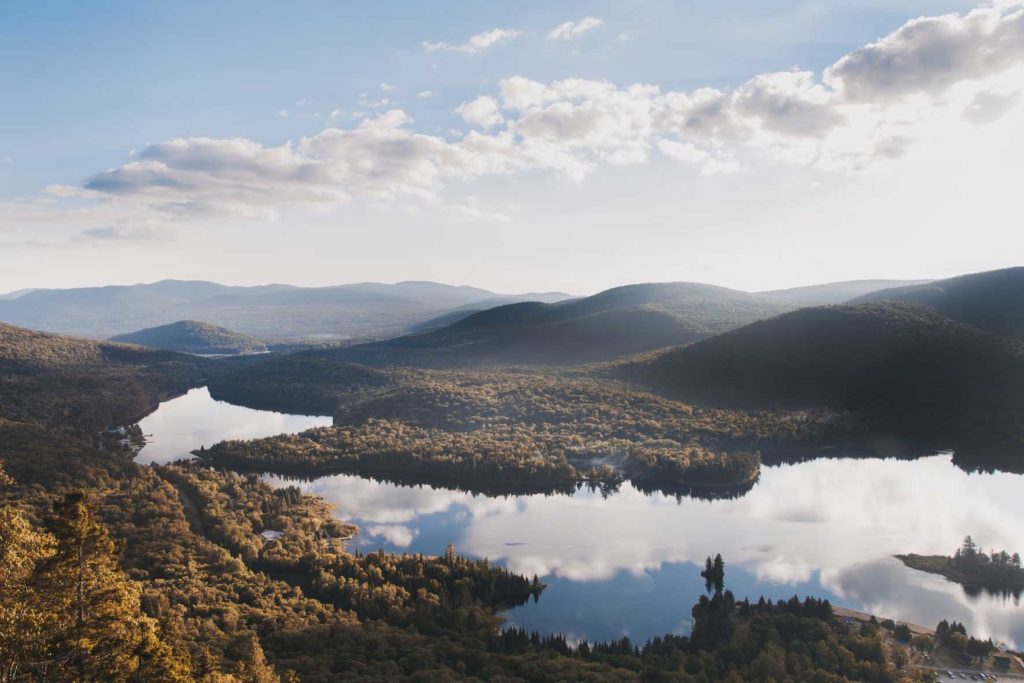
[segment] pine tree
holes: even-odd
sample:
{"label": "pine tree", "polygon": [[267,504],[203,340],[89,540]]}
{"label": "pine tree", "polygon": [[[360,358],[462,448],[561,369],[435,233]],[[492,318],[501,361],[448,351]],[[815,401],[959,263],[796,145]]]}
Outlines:
{"label": "pine tree", "polygon": [[51,618],[33,583],[36,564],[53,553],[54,539],[47,534],[36,532],[22,513],[10,507],[0,508],[0,683],[8,683],[36,668],[46,657],[45,643],[48,624]]}
{"label": "pine tree", "polygon": [[237,678],[244,683],[280,683],[280,679],[272,667],[268,664],[263,650],[255,634],[250,631],[241,644],[243,655],[238,667]]}
{"label": "pine tree", "polygon": [[40,587],[54,617],[50,646],[57,670],[53,672],[52,679],[76,681],[145,681],[171,682],[188,680],[188,668],[158,637],[155,621],[140,612],[140,588],[118,568],[115,545],[104,527],[96,520],[91,506],[82,492],[69,493],[55,508],[55,513],[47,525],[56,540],[56,553],[40,562],[38,576]]}

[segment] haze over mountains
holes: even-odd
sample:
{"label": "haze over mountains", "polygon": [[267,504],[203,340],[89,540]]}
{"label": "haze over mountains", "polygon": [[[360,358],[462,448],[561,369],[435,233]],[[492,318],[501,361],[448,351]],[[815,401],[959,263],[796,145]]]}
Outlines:
{"label": "haze over mountains", "polygon": [[655,283],[624,286],[607,290],[591,296],[552,304],[535,302],[506,305],[478,312],[439,330],[338,350],[340,355],[352,361],[371,364],[404,364],[433,366],[487,364],[572,364],[604,360],[656,348],[691,342],[788,310],[786,306],[754,294],[696,283]]}
{"label": "haze over mountains", "polygon": [[932,281],[926,280],[879,280],[857,280],[758,292],[762,296],[777,302],[794,306],[817,306],[844,303],[856,298],[868,295],[879,290],[901,287],[909,287],[925,284]]}
{"label": "haze over mountains", "polygon": [[0,320],[29,328],[83,336],[112,336],[118,340],[157,348],[197,353],[244,352],[259,349],[267,342],[321,343],[363,339],[371,341],[343,352],[353,362],[436,366],[493,364],[574,364],[607,360],[641,352],[695,341],[806,305],[839,303],[881,288],[901,287],[900,292],[921,281],[873,280],[833,283],[753,294],[699,283],[653,283],[622,286],[577,299],[561,293],[502,295],[473,287],[456,287],[430,282],[404,282],[393,285],[370,283],[314,288],[276,284],[252,287],[226,286],[210,282],[168,280],[150,284],[59,290],[31,290],[0,301]]}
{"label": "haze over mountains", "polygon": [[927,307],[944,316],[996,334],[1024,337],[1024,268],[1019,267],[965,275],[915,286],[904,286],[885,289],[861,296],[850,303],[862,303],[882,301],[899,302]]}
{"label": "haze over mountains", "polygon": [[[34,329],[82,336],[107,337],[184,320],[194,320],[219,325],[237,332],[268,340],[290,340],[312,338],[380,338],[402,333],[409,326],[463,306],[481,302],[519,301],[523,296],[506,297],[483,289],[426,282],[403,282],[395,284],[362,283],[329,287],[306,288],[279,284],[249,287],[227,286],[211,282],[166,280],[157,283],[73,289],[31,291],[14,298],[0,301],[0,321]],[[565,293],[528,294],[532,300],[559,301],[570,297]]]}

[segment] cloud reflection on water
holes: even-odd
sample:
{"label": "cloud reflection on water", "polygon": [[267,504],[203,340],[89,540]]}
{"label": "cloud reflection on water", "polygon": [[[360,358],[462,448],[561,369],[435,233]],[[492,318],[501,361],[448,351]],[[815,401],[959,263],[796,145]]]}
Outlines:
{"label": "cloud reflection on water", "polygon": [[[461,552],[501,561],[517,573],[593,584],[593,598],[624,577],[641,582],[673,565],[701,562],[707,555],[721,552],[732,570],[750,575],[750,594],[825,593],[849,606],[932,626],[941,618],[959,618],[983,635],[1024,643],[1024,618],[1013,601],[994,596],[969,597],[960,587],[939,577],[908,570],[890,556],[900,552],[949,553],[966,533],[973,534],[985,548],[1024,549],[1024,499],[1019,494],[1021,479],[1013,474],[968,474],[952,466],[949,456],[941,455],[916,460],[826,459],[765,469],[758,484],[746,496],[733,500],[710,501],[642,494],[627,484],[607,499],[585,490],[572,497],[536,495],[495,498],[430,487],[404,487],[346,475],[321,478],[302,487],[336,504],[338,517],[361,523],[370,543],[390,542],[374,525],[398,524],[421,533],[401,549],[438,554],[449,540]],[[446,534],[430,533],[443,524]]]}
{"label": "cloud reflection on water", "polygon": [[[490,497],[428,486],[401,486],[348,475],[327,476],[298,486],[335,504],[337,517],[359,524],[362,530],[353,543],[398,551],[440,553],[450,541],[462,553],[498,560],[516,572],[543,577],[550,587],[539,602],[510,612],[511,621],[532,628],[563,631],[577,637],[617,637],[626,634],[639,638],[686,628],[690,608],[702,586],[695,572],[705,556],[721,552],[728,563],[728,582],[738,596],[783,598],[795,593],[822,596],[851,607],[932,627],[941,617],[962,620],[975,633],[1024,646],[1024,617],[1017,601],[990,595],[971,596],[941,577],[910,570],[891,557],[897,553],[947,554],[969,533],[986,549],[1024,550],[1024,502],[1019,474],[969,474],[953,466],[948,455],[911,460],[829,459],[765,468],[757,485],[741,498],[712,501],[641,493],[627,484],[607,498],[586,490],[575,495]],[[228,438],[253,438],[329,424],[331,418],[295,416],[253,410],[213,400],[203,387],[166,403],[139,424],[154,440],[139,453],[139,462],[166,462],[186,456],[190,450]],[[295,483],[274,476],[267,479],[277,485]]]}

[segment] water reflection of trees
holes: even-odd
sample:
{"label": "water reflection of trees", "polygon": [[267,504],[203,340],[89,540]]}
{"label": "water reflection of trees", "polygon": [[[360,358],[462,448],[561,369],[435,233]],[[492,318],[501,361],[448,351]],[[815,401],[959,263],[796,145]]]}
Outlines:
{"label": "water reflection of trees", "polygon": [[971,448],[952,449],[880,438],[878,439],[812,448],[783,449],[777,448],[762,451],[762,463],[767,466],[792,465],[823,459],[888,459],[906,461],[952,452],[952,465],[969,474],[992,474],[999,473],[1024,474],[1024,446],[1021,450],[1003,448],[994,450]]}
{"label": "water reflection of trees", "polygon": [[1024,452],[998,452],[982,453],[966,451],[955,451],[951,462],[958,468],[970,474],[978,474],[982,473],[991,474],[1001,472],[1016,474],[1024,474]]}
{"label": "water reflection of trees", "polygon": [[983,587],[974,585],[963,585],[962,587],[965,594],[973,600],[977,600],[983,597],[1001,598],[1004,602],[1012,602],[1015,607],[1020,607],[1020,599],[1024,591],[1020,589]]}
{"label": "water reflection of trees", "polygon": [[[312,483],[332,474],[357,476],[377,483],[408,488],[421,488],[426,487],[478,496],[497,498],[508,498],[531,495],[541,495],[546,497],[571,496],[584,491],[600,494],[604,499],[620,491],[623,481],[586,481],[577,483],[540,485],[477,483],[439,477],[424,476],[417,474],[402,474],[391,471],[383,472],[364,467],[346,467],[331,473],[319,472],[315,475],[274,472],[259,468],[250,468],[248,472],[274,476],[284,481],[300,483]],[[757,484],[754,480],[743,484],[723,486],[675,485],[653,485],[646,483],[630,482],[635,489],[646,495],[660,494],[676,498],[680,502],[685,499],[693,499],[709,501],[737,499],[747,494]]]}

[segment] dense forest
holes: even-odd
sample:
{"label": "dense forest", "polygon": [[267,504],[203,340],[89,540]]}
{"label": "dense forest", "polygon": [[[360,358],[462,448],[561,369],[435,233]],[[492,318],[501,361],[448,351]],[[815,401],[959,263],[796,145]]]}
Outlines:
{"label": "dense forest", "polygon": [[55,428],[88,428],[136,418],[154,409],[159,401],[183,392],[203,379],[210,366],[191,356],[114,343],[90,341],[36,332],[0,323],[0,381],[4,390],[0,401],[0,418],[42,424]]}
{"label": "dense forest", "polygon": [[917,285],[887,288],[860,296],[850,303],[895,302],[926,307],[946,317],[994,334],[1019,338],[1024,337],[1024,309],[1021,305],[1021,292],[1024,288],[1024,266],[971,274]]}
{"label": "dense forest", "polygon": [[[708,596],[695,607],[692,637],[669,636],[646,643],[570,643],[563,637],[500,629],[502,609],[543,597],[544,586],[534,577],[520,577],[483,561],[460,557],[453,547],[441,557],[350,552],[343,541],[358,530],[335,519],[324,502],[292,488],[272,489],[257,478],[196,465],[139,466],[128,451],[104,448],[95,433],[143,413],[163,395],[182,390],[218,369],[177,355],[5,329],[0,420],[0,456],[5,472],[0,490],[0,630],[0,675],[4,681],[324,681],[349,679],[480,680],[925,680],[907,665],[907,649],[883,630],[862,630],[836,620],[824,604],[812,599],[772,605],[735,600],[716,572]],[[476,420],[494,421],[503,413],[548,407],[549,416],[523,423],[527,430],[565,410],[564,418],[588,435],[607,417],[624,432],[610,438],[670,438],[683,432],[743,438],[759,434],[790,434],[786,416],[736,414],[734,425],[716,419],[717,413],[672,405],[649,395],[624,393],[608,408],[600,385],[556,381],[529,391],[517,380],[504,390],[532,397],[523,405],[482,381],[465,378],[449,383],[389,388],[405,398],[390,404],[409,429],[444,429],[449,435],[472,434]],[[418,414],[416,391],[451,392],[451,400]],[[665,425],[638,419],[634,403],[676,413]],[[583,407],[578,415],[552,398],[560,392],[576,392]],[[474,392],[493,395],[468,414],[459,402]],[[368,395],[347,419],[354,420],[384,397]]]}
{"label": "dense forest", "polygon": [[992,452],[1019,451],[1024,438],[1021,417],[1024,406],[1024,347],[1019,339],[993,335],[917,306],[892,303],[867,304],[804,309],[754,324],[684,348],[671,350],[612,367],[612,375],[630,378],[675,398],[731,407],[792,409],[821,408],[850,411],[869,419],[872,430],[942,448]]}
{"label": "dense forest", "polygon": [[[673,492],[682,488],[748,485],[758,476],[760,449],[808,449],[853,435],[857,424],[841,413],[817,411],[732,411],[681,404],[617,383],[558,373],[474,371],[375,370],[331,361],[317,353],[316,375],[285,372],[291,363],[265,365],[216,379],[211,386],[214,395],[235,397],[251,388],[277,406],[294,411],[289,396],[317,396],[318,407],[327,408],[333,398],[335,426],[248,442],[225,442],[199,453],[209,463],[241,469],[273,471],[296,475],[330,471],[357,471],[456,482],[469,488],[505,485],[510,491],[529,486],[551,490],[586,482],[610,485],[625,477],[643,488]],[[302,397],[298,408],[313,407]]]}

